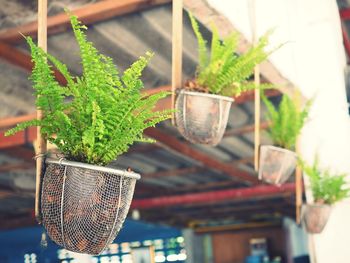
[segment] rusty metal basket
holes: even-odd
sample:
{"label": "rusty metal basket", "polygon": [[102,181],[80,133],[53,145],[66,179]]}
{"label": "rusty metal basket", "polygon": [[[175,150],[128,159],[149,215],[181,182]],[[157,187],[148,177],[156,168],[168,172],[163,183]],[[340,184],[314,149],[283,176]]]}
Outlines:
{"label": "rusty metal basket", "polygon": [[332,210],[332,206],[327,204],[306,204],[302,206],[302,221],[305,228],[308,233],[315,234],[321,233],[325,227],[329,219]]}
{"label": "rusty metal basket", "polygon": [[271,184],[275,184],[280,185],[287,181],[292,174],[295,169],[297,161],[296,153],[286,149],[269,145],[261,145],[260,148],[259,173],[259,179]]}
{"label": "rusty metal basket", "polygon": [[204,93],[181,90],[177,95],[175,106],[176,108],[175,119],[176,125],[180,133],[188,140],[193,143],[205,144],[215,146],[220,142],[222,138],[227,125],[230,109],[233,99],[229,97]]}
{"label": "rusty metal basket", "polygon": [[43,224],[49,236],[55,243],[71,251],[95,255],[100,254],[115,238],[121,228],[129,209],[132,199],[136,182],[141,176],[135,173],[111,168],[64,160],[46,159],[46,168],[42,184],[41,199],[41,211]]}

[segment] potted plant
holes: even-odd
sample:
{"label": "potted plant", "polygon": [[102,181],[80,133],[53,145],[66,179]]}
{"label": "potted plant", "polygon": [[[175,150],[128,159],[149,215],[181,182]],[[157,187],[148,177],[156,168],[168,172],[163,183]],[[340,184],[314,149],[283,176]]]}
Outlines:
{"label": "potted plant", "polygon": [[262,94],[262,99],[266,105],[267,111],[266,117],[270,124],[268,129],[268,133],[273,142],[273,145],[260,145],[259,172],[259,178],[269,183],[276,184],[281,184],[286,181],[295,169],[297,159],[296,157],[296,153],[294,152],[297,138],[308,116],[309,109],[311,105],[311,101],[307,102],[304,108],[299,110],[298,103],[298,95],[292,100],[288,95],[284,94],[278,107],[277,108]]}
{"label": "potted plant", "polygon": [[[80,48],[83,70],[82,76],[72,77],[66,66],[57,59],[36,46],[30,37],[25,37],[29,45],[34,66],[31,78],[34,84],[37,107],[45,113],[43,119],[25,122],[8,131],[7,136],[31,126],[41,126],[41,134],[50,142],[56,145],[64,158],[56,159],[48,158],[42,184],[41,197],[41,211],[43,224],[52,240],[69,250],[82,253],[99,254],[108,244],[112,242],[120,229],[129,209],[136,181],[141,176],[135,173],[108,167],[109,163],[125,152],[136,141],[151,142],[143,136],[143,130],[170,117],[170,111],[152,111],[158,100],[168,95],[163,92],[152,95],[143,95],[139,90],[144,87],[140,77],[152,54],[148,53],[140,58],[121,74],[110,58],[101,54],[86,37],[85,32],[86,27],[82,25],[75,16],[71,16],[71,25]],[[59,70],[67,81],[67,86],[62,86],[55,80],[51,64]]]}
{"label": "potted plant", "polygon": [[311,204],[305,204],[302,208],[302,219],[308,233],[321,233],[328,221],[333,204],[345,198],[349,197],[350,190],[347,186],[346,178],[347,174],[341,174],[333,173],[328,169],[320,169],[318,162],[318,158],[315,158],[313,165],[307,165],[304,161],[300,161],[301,165],[305,174],[308,176],[311,190],[313,195],[314,202]]}
{"label": "potted plant", "polygon": [[237,55],[236,52],[239,40],[238,34],[232,34],[221,41],[216,28],[213,24],[212,31],[211,50],[209,55],[207,44],[199,30],[198,24],[194,17],[189,13],[191,23],[198,42],[198,52],[199,62],[194,79],[190,80],[185,83],[185,87],[178,92],[175,105],[176,110],[175,121],[179,131],[186,139],[194,143],[198,143],[212,145],[218,144],[221,140],[226,127],[231,104],[233,101],[233,96],[239,96],[242,92],[256,88],[255,84],[249,82],[248,79],[252,74],[255,66],[266,59],[271,52],[264,51],[268,43],[269,32],[262,37],[257,45],[252,47],[244,54]]}

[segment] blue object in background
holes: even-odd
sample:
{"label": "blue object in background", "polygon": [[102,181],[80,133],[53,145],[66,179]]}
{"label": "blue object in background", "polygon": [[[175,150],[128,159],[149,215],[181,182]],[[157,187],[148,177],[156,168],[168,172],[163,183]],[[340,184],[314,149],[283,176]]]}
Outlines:
{"label": "blue object in background", "polygon": [[245,260],[245,263],[262,263],[262,257],[258,255],[253,255],[251,256],[247,256]]}
{"label": "blue object in background", "polygon": [[[47,249],[40,246],[41,236],[44,230],[39,225],[34,227],[22,228],[0,232],[0,263],[24,263],[24,255],[34,253],[37,257],[36,262],[43,263],[53,263],[60,262],[57,256],[57,252],[60,247],[55,244],[47,237],[48,243]],[[172,227],[150,224],[140,221],[126,220],[122,229],[113,243],[117,243],[139,241],[170,238],[177,237],[182,235],[180,230]]]}

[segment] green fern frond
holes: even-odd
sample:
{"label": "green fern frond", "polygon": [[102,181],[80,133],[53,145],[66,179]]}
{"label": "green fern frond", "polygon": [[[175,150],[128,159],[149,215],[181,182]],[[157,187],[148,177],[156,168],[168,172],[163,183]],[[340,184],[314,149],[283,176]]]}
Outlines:
{"label": "green fern frond", "polygon": [[299,105],[286,94],[283,95],[280,103],[277,108],[262,94],[261,97],[267,109],[266,119],[272,124],[269,127],[268,132],[274,143],[276,145],[287,149],[294,150],[297,138],[301,131],[308,117],[309,110],[312,102],[308,102],[303,109],[299,109]]}
{"label": "green fern frond", "polygon": [[239,37],[238,33],[231,34],[221,41],[220,42],[218,31],[215,25],[212,25],[212,36],[210,57],[208,57],[206,42],[199,30],[199,27],[197,22],[191,13],[189,15],[193,30],[197,38],[198,43],[199,63],[196,75],[196,82],[203,88],[208,89],[210,93],[228,96],[237,96],[244,91],[257,88],[254,86],[246,84],[253,73],[253,71],[255,66],[267,59],[270,54],[280,47],[278,47],[269,51],[264,51],[268,44],[269,37],[272,31],[269,31],[259,39],[257,45],[253,46],[245,53],[238,56],[237,53],[237,49],[239,41]]}
{"label": "green fern frond", "polygon": [[199,71],[203,70],[207,65],[209,60],[208,55],[207,46],[207,42],[202,35],[199,29],[199,26],[196,20],[193,15],[189,12],[188,12],[192,27],[197,39],[198,44],[198,48],[199,66]]}
{"label": "green fern frond", "polygon": [[34,126],[38,126],[42,123],[39,120],[36,119],[28,121],[15,125],[17,126],[5,132],[5,136],[8,136],[13,135],[18,132],[27,129],[29,127]]}
{"label": "green fern frond", "polygon": [[[43,110],[44,116],[42,120],[35,120],[20,124],[7,132],[8,136],[30,126],[41,126],[41,132],[48,141],[55,144],[66,157],[72,160],[102,165],[107,164],[126,151],[136,141],[151,142],[143,137],[143,130],[171,117],[169,111],[154,111],[155,106],[159,99],[164,98],[169,93],[162,93],[145,96],[139,90],[144,87],[140,78],[144,69],[147,65],[153,54],[148,52],[133,64],[120,76],[119,72],[112,59],[99,53],[92,43],[87,40],[85,33],[86,27],[82,25],[75,16],[71,16],[71,22],[74,33],[79,46],[83,69],[82,76],[72,77],[66,66],[57,59],[36,46],[30,37],[25,38],[31,49],[31,53],[34,66],[31,78],[33,80],[35,92],[37,96],[36,104],[39,109]],[[60,71],[67,81],[67,85],[63,88],[55,79],[52,68],[49,61]]]}
{"label": "green fern frond", "polygon": [[331,173],[329,169],[322,169],[320,168],[317,155],[312,165],[305,164],[307,163],[301,159],[299,159],[299,163],[301,166],[305,174],[309,177],[311,189],[316,203],[323,203],[331,205],[346,198],[350,196],[350,190],[348,182],[346,180],[347,174],[343,173],[335,174]]}

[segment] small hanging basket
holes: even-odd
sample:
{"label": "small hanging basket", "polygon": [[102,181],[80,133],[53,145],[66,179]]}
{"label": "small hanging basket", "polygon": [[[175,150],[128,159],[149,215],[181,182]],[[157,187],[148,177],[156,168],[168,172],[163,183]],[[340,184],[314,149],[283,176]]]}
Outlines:
{"label": "small hanging basket", "polygon": [[100,254],[115,238],[121,228],[126,217],[132,200],[136,180],[140,179],[140,175],[132,172],[124,171],[112,168],[62,160],[46,159],[46,169],[43,180],[41,195],[41,211],[43,224],[48,234],[53,241],[59,245],[71,251],[95,255]]}
{"label": "small hanging basket", "polygon": [[295,169],[296,165],[296,153],[286,149],[269,145],[262,145],[260,148],[259,173],[259,179],[264,181],[268,183],[280,185],[286,182]]}
{"label": "small hanging basket", "polygon": [[332,208],[332,206],[331,205],[323,204],[307,204],[302,206],[302,213],[301,215],[303,224],[308,233],[315,234],[321,233],[326,225],[330,216]]}
{"label": "small hanging basket", "polygon": [[175,121],[179,131],[186,139],[193,143],[205,144],[215,146],[220,142],[223,136],[227,123],[230,109],[233,99],[229,97],[204,93],[181,90],[177,96],[175,107],[176,108]]}

